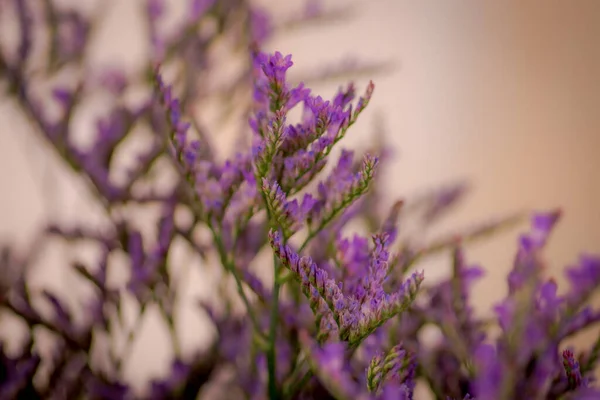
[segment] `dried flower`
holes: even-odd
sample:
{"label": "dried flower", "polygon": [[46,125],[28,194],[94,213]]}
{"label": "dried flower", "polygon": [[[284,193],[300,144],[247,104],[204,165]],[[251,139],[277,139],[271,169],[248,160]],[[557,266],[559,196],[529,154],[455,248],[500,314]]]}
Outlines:
{"label": "dried flower", "polygon": [[[492,322],[472,311],[471,283],[483,276],[483,268],[468,262],[468,243],[518,221],[511,217],[420,245],[404,228],[406,219],[416,214],[417,233],[436,223],[467,192],[465,183],[443,188],[414,202],[402,199],[383,211],[378,166],[387,162],[390,149],[383,143],[368,151],[340,148],[345,137],[369,104],[375,89],[372,81],[356,102],[357,88],[350,82],[328,100],[289,80],[292,55],[262,53],[260,46],[282,27],[333,16],[311,0],[304,14],[285,23],[244,0],[191,0],[171,32],[165,31],[173,6],[164,0],[147,0],[143,9],[147,29],[147,59],[137,73],[113,68],[90,69],[89,48],[101,19],[94,12],[83,14],[51,2],[8,0],[16,15],[15,48],[0,47],[0,73],[8,82],[6,94],[31,119],[41,137],[82,181],[103,214],[101,227],[87,215],[78,215],[73,227],[54,221],[40,231],[27,251],[2,243],[0,254],[0,319],[11,313],[26,329],[26,341],[15,347],[0,340],[0,398],[182,399],[212,397],[217,391],[225,398],[413,400],[417,381],[425,382],[437,398],[473,400],[545,399],[600,399],[592,374],[600,357],[600,339],[573,352],[563,342],[584,329],[600,322],[600,310],[589,304],[600,286],[600,256],[586,253],[565,270],[570,289],[563,293],[556,281],[545,276],[544,249],[563,212],[558,210],[533,214],[528,232],[520,237],[513,267],[506,279],[507,295],[494,306]],[[148,310],[157,311],[171,340],[172,359],[164,374],[146,382],[143,396],[123,374]],[[72,303],[66,294],[37,284],[36,269],[46,262],[43,250],[59,240],[71,248],[91,246],[99,258],[85,263],[75,256],[69,267],[83,287],[91,288],[91,294]],[[190,329],[179,313],[190,267],[217,279],[213,298],[201,294],[200,309],[214,327],[214,336],[195,351],[181,348],[181,331]],[[210,144],[220,127],[205,126],[192,113],[207,104],[223,104],[250,117],[232,154],[218,155]],[[78,143],[72,122],[81,115],[80,104],[99,94],[106,97],[107,109],[89,129],[93,134],[88,147]],[[432,283],[413,267],[426,255],[447,251],[451,256],[451,276]],[[223,63],[214,48],[238,54],[248,48],[238,75],[222,86],[211,78]],[[140,126],[152,135],[147,148],[130,150]],[[375,68],[347,65],[316,77],[324,80],[347,70],[373,72]],[[422,332],[431,325],[438,328],[443,338],[434,344],[424,342]],[[51,346],[40,342],[39,332],[53,336]],[[121,156],[132,154],[133,164],[124,169]],[[66,74],[74,80],[67,85],[54,79]],[[140,92],[140,103],[133,106],[129,94]],[[263,249],[272,256],[263,270]],[[124,267],[128,275],[124,280],[114,279]],[[499,328],[495,336],[490,335],[491,324]],[[355,224],[366,227],[349,234]],[[39,88],[51,88],[45,98]],[[133,322],[127,315],[137,308]],[[38,30],[45,32],[43,47]],[[213,273],[217,263],[222,273]]]}

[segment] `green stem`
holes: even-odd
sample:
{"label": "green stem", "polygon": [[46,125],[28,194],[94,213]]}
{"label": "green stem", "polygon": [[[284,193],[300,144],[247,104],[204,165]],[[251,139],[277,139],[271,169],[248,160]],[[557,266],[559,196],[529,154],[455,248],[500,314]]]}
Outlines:
{"label": "green stem", "polygon": [[304,370],[307,363],[307,358],[304,358],[298,365],[295,371],[289,384],[284,391],[286,398],[292,398],[297,391],[308,382],[308,381],[312,376],[312,371],[309,367],[303,374],[302,371]]}
{"label": "green stem", "polygon": [[581,368],[582,376],[594,369],[600,353],[600,335],[596,340],[592,349],[590,352],[586,362]]}
{"label": "green stem", "polygon": [[[274,400],[280,398],[280,393],[277,386],[276,377],[276,339],[278,319],[279,309],[279,298],[281,283],[279,278],[280,268],[279,260],[274,252],[273,254],[273,264],[274,276],[270,315],[270,321],[268,342],[268,346],[266,354],[267,359],[268,379],[268,387],[269,399]],[[267,216],[267,220],[276,228],[276,221],[273,221],[272,215],[268,206],[266,193],[260,187]],[[259,178],[256,182],[260,182]],[[286,240],[284,233],[284,241]]]}
{"label": "green stem", "polygon": [[170,317],[164,310],[165,317],[167,322],[168,329],[170,333],[173,350],[174,354],[177,358],[181,356],[181,347],[177,333],[174,320],[171,315]]}
{"label": "green stem", "polygon": [[280,265],[276,255],[273,255],[274,275],[274,281],[273,292],[271,307],[269,337],[269,345],[267,353],[268,375],[268,384],[269,398],[273,400],[280,398],[276,380],[276,356],[275,352],[276,348],[276,337],[278,321],[279,307],[279,295],[281,284],[279,280],[279,273]]}
{"label": "green stem", "polygon": [[255,313],[246,294],[243,289],[242,281],[237,272],[235,265],[228,258],[221,237],[217,233],[212,224],[208,223],[207,224],[212,234],[214,243],[216,244],[221,263],[228,272],[232,274],[236,283],[238,293],[244,303],[255,330],[258,334],[262,334],[261,332],[259,323]]}
{"label": "green stem", "polygon": [[133,342],[142,324],[143,319],[146,309],[146,304],[142,304],[139,312],[133,325],[129,330],[127,334],[126,341],[123,349],[121,353],[118,357],[115,357],[113,351],[114,367],[117,373],[121,372],[123,361],[127,358],[131,351]]}

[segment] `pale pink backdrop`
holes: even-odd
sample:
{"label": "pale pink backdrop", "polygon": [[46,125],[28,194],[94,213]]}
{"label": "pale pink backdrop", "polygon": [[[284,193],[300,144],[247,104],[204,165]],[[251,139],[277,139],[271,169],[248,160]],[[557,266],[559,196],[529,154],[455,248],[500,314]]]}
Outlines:
{"label": "pale pink backdrop", "polygon": [[[414,195],[439,184],[466,178],[473,185],[473,193],[456,212],[441,225],[437,233],[518,210],[561,206],[566,213],[547,250],[549,273],[559,278],[563,267],[575,261],[581,251],[600,252],[600,45],[600,3],[594,0],[513,2],[376,0],[360,1],[325,1],[326,6],[353,5],[349,21],[280,34],[267,48],[293,54],[297,70],[304,71],[353,55],[365,60],[392,61],[396,69],[390,74],[373,77],[377,88],[369,111],[345,143],[350,146],[368,142],[375,120],[381,118],[397,157],[385,176],[390,198]],[[83,188],[29,133],[26,121],[5,101],[0,99],[0,237],[24,245],[35,228],[49,216],[71,221],[94,216]],[[505,293],[503,278],[510,265],[520,228],[470,247],[466,257],[487,267],[488,277],[476,287],[476,305],[482,313]],[[135,17],[136,1],[114,1],[94,57],[110,57],[132,68],[145,50],[136,45],[141,37],[139,22]],[[164,372],[169,354],[165,330],[151,319],[125,372],[136,381]],[[184,306],[183,345],[191,348],[211,334],[190,305]],[[73,289],[73,281],[49,262],[37,279],[58,288]],[[428,263],[425,275],[435,279],[448,271],[447,257],[439,257]],[[273,9],[282,15],[301,7],[301,1],[273,2]],[[201,273],[193,272],[186,287],[209,288]],[[329,96],[338,84],[319,87]],[[360,78],[357,82],[362,89],[367,80]],[[1,331],[11,331],[5,324]]]}

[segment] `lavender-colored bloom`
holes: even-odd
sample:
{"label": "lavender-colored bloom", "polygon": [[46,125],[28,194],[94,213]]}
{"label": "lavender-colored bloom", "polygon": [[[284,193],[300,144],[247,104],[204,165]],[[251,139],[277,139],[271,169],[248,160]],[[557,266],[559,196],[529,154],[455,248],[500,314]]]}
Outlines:
{"label": "lavender-colored bloom", "polygon": [[[291,55],[284,56],[279,52],[269,55],[259,52],[254,56],[255,76],[255,83],[254,98],[261,107],[256,111],[261,111],[264,113],[281,111],[285,112],[295,106],[305,96],[306,92],[302,85],[297,88],[290,90],[287,84],[286,79],[287,70],[292,66]],[[262,71],[262,75],[258,70]]]}
{"label": "lavender-colored bloom", "polygon": [[412,379],[412,374],[410,366],[413,363],[412,358],[401,345],[395,345],[386,355],[378,355],[373,358],[367,371],[367,385],[370,391],[378,393],[387,381],[404,383],[405,379]]}
{"label": "lavender-colored bloom", "polygon": [[329,343],[321,347],[316,346],[312,341],[303,335],[302,340],[306,348],[308,348],[310,357],[313,361],[312,364],[321,383],[339,398],[357,398],[360,390],[352,379],[346,361],[347,347],[345,343],[339,342],[335,342]]}
{"label": "lavender-colored bloom", "polygon": [[559,210],[554,212],[540,213],[534,215],[531,222],[532,228],[530,233],[521,236],[517,255],[515,259],[514,267],[508,276],[509,290],[514,292],[536,280],[543,268],[539,253],[545,245],[548,238],[560,215]]}
{"label": "lavender-colored bloom", "polygon": [[372,180],[378,163],[378,158],[367,155],[364,159],[362,167],[358,173],[350,173],[346,168],[346,161],[343,155],[338,164],[338,168],[335,169],[328,178],[329,186],[325,183],[319,184],[319,196],[317,206],[313,208],[313,212],[311,216],[311,229],[314,231],[319,231],[323,228],[344,209],[354,202],[367,191]]}
{"label": "lavender-colored bloom", "polygon": [[594,400],[600,398],[600,390],[588,388],[584,388],[586,389],[576,391],[573,395],[572,398],[574,400]]}
{"label": "lavender-colored bloom", "polygon": [[165,85],[161,75],[157,73],[155,78],[158,90],[160,94],[160,100],[165,109],[166,116],[171,130],[170,134],[170,138],[173,145],[175,158],[180,162],[184,173],[189,174],[195,172],[195,155],[198,150],[198,145],[188,140],[187,134],[190,124],[181,120],[181,113],[179,100],[175,98],[172,92],[173,90],[172,86]]}
{"label": "lavender-colored bloom", "polygon": [[570,306],[575,308],[578,307],[587,300],[590,296],[600,285],[600,257],[599,257],[586,254],[581,256],[578,265],[567,269],[565,274],[571,285],[571,292],[567,300],[570,304]]}
{"label": "lavender-colored bloom", "polygon": [[340,330],[340,338],[348,341],[355,346],[378,327],[390,318],[404,311],[409,308],[416,294],[423,279],[422,273],[416,273],[404,282],[400,290],[390,294],[383,292],[380,271],[382,265],[380,257],[387,259],[386,253],[379,238],[374,241],[381,246],[374,251],[371,272],[363,283],[363,294],[345,297],[338,283],[328,277],[327,272],[317,266],[310,258],[300,257],[288,246],[283,245],[278,232],[271,232],[269,236],[272,248],[285,266],[290,269],[300,283],[304,293],[315,306],[312,310],[317,310],[317,306],[322,299],[329,307]]}
{"label": "lavender-colored bloom", "polygon": [[399,384],[388,384],[383,390],[380,396],[377,397],[378,400],[412,400],[412,391],[407,385],[403,384],[397,385]]}
{"label": "lavender-colored bloom", "polygon": [[577,360],[576,361],[572,351],[567,349],[562,352],[564,370],[566,374],[569,389],[573,390],[578,388],[584,384],[583,378],[582,378],[579,364]]}
{"label": "lavender-colored bloom", "polygon": [[499,399],[502,388],[501,386],[504,372],[502,366],[498,360],[496,350],[491,346],[487,344],[481,344],[474,354],[474,359],[478,369],[478,375],[475,381],[475,395],[478,400],[486,400]]}
{"label": "lavender-colored bloom", "polygon": [[464,197],[468,190],[468,186],[463,183],[446,188],[443,188],[432,200],[430,204],[428,204],[423,216],[426,223],[430,224],[434,222]]}
{"label": "lavender-colored bloom", "polygon": [[252,39],[256,42],[254,43],[260,44],[267,40],[273,33],[273,26],[270,15],[266,11],[261,9],[257,7],[252,7],[250,15],[251,33]]}
{"label": "lavender-colored bloom", "polygon": [[283,245],[279,233],[271,231],[269,234],[270,243],[275,253],[286,267],[290,269],[300,283],[304,293],[312,303],[318,304],[322,299],[328,305],[333,314],[337,322],[340,312],[338,304],[345,304],[344,296],[338,284],[333,280],[328,278],[327,272],[320,268],[308,257],[301,257],[292,250],[289,246]]}
{"label": "lavender-colored bloom", "polygon": [[[291,60],[291,55],[286,55],[285,57],[279,52],[275,52],[273,56],[272,56],[262,64],[262,68],[265,75],[271,84],[279,88],[283,88],[285,84],[285,78],[287,70],[294,64]],[[272,89],[275,91],[278,89]]]}
{"label": "lavender-colored bloom", "polygon": [[70,105],[72,101],[73,97],[73,93],[69,90],[65,88],[58,87],[54,89],[53,88],[52,94],[53,98],[61,105],[63,109],[67,109]]}
{"label": "lavender-colored bloom", "polygon": [[367,278],[364,282],[366,291],[366,295],[374,299],[378,300],[385,295],[383,291],[383,285],[388,273],[388,266],[389,252],[387,248],[388,238],[386,234],[382,234],[373,236],[374,249],[371,254],[371,258],[368,269],[369,269]]}
{"label": "lavender-colored bloom", "polygon": [[203,17],[210,7],[212,7],[215,1],[216,0],[190,0],[190,11],[189,16],[190,20],[195,21]]}

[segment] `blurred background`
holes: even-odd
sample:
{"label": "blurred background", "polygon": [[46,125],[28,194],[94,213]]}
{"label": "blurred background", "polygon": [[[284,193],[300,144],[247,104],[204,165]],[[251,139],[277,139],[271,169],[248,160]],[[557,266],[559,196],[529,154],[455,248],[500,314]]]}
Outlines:
{"label": "blurred background", "polygon": [[[510,2],[457,1],[453,2],[384,0],[366,1],[323,1],[324,8],[344,9],[344,19],[278,32],[265,48],[292,54],[298,79],[330,66],[357,63],[383,62],[388,66],[385,70],[355,78],[360,93],[371,78],[377,86],[370,107],[344,142],[346,147],[367,146],[375,130],[382,130],[395,158],[385,170],[386,201],[415,196],[438,185],[466,181],[472,192],[431,234],[442,234],[515,211],[561,207],[565,213],[547,249],[548,273],[560,281],[563,268],[574,263],[581,252],[600,252],[600,44],[600,2],[594,0]],[[77,219],[84,215],[94,218],[94,212],[79,183],[29,131],[32,127],[2,98],[0,112],[0,238],[23,245],[47,218]],[[112,1],[91,57],[135,70],[146,50],[138,45],[144,31],[136,16],[137,1]],[[487,277],[475,287],[475,307],[485,313],[505,292],[504,276],[510,267],[521,226],[469,246],[466,259],[486,267]],[[131,375],[141,378],[156,372],[143,351],[160,339],[156,331],[143,338],[136,351],[140,362],[128,369]],[[264,5],[276,15],[286,16],[304,7],[305,1],[263,1]],[[425,265],[426,277],[433,279],[448,272],[448,256],[434,258]],[[69,288],[70,281],[54,271],[51,262],[39,275],[58,287]],[[312,85],[314,91],[329,97],[345,80]],[[224,133],[215,142],[224,148],[235,146],[235,135]],[[199,322],[184,335],[203,336]],[[163,357],[154,346],[152,357]],[[194,282],[201,284],[202,276],[196,276]]]}

